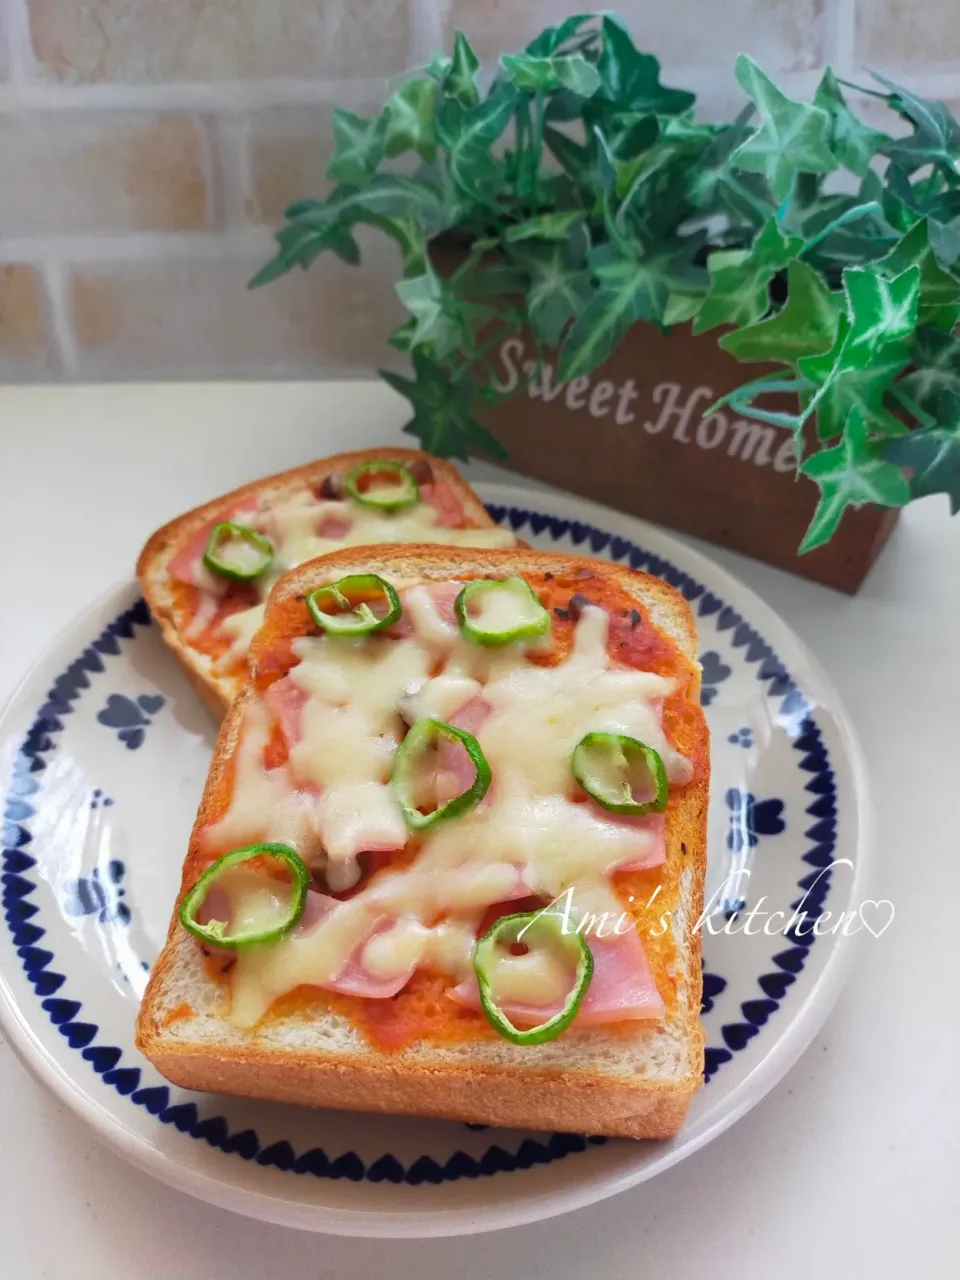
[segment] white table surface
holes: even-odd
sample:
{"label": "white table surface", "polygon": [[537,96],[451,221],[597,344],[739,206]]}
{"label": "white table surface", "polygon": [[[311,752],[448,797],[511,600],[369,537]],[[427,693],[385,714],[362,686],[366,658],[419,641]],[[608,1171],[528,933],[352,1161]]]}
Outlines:
{"label": "white table surface", "polygon": [[[879,841],[874,895],[895,902],[895,922],[879,940],[866,939],[853,976],[824,1030],[781,1084],[729,1133],[652,1182],[560,1220],[455,1241],[370,1241],[311,1235],[262,1224],[198,1203],[126,1166],[35,1082],[0,1037],[0,1276],[5,1280],[205,1280],[244,1276],[265,1280],[509,1278],[732,1277],[744,1280],[923,1276],[927,1280],[960,1276],[960,1053],[958,981],[960,888],[960,520],[949,520],[946,498],[933,498],[909,510],[859,597],[852,600],[726,552],[711,553],[777,608],[818,656],[846,703],[865,749],[874,793]],[[94,597],[130,573],[136,552],[151,530],[174,514],[240,482],[338,450],[399,440],[404,404],[377,383],[0,389],[0,702],[39,652]],[[473,479],[505,476],[479,463],[467,469]]]}

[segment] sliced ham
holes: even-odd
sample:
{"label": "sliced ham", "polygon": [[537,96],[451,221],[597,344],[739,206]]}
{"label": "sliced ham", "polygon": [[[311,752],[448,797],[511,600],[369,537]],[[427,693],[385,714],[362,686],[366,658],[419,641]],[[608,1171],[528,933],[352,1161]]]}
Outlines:
{"label": "sliced ham", "polygon": [[[325,989],[343,994],[373,999],[383,999],[392,997],[402,990],[411,977],[416,966],[411,966],[408,971],[387,979],[375,978],[364,970],[362,963],[363,950],[370,938],[392,927],[395,921],[386,914],[374,921],[336,979],[323,985]],[[305,909],[296,930],[300,934],[311,932],[333,909],[343,909],[343,902],[311,889]]]}
{"label": "sliced ham", "polygon": [[[475,768],[462,744],[441,739],[436,754],[436,804],[440,805],[461,794],[473,784],[476,774]],[[454,726],[475,735],[494,709],[483,697],[478,695],[470,700],[451,716],[448,722]]]}
{"label": "sliced ham", "polygon": [[429,593],[432,601],[441,619],[445,622],[454,627],[458,626],[454,608],[455,602],[463,587],[462,581],[430,584]]}
{"label": "sliced ham", "polygon": [[[608,872],[619,871],[645,870],[662,864],[666,858],[665,837],[665,822],[663,814],[652,814],[632,818],[626,815],[617,815],[601,810],[599,806],[595,806],[599,814],[617,824],[642,831],[646,834],[639,847],[637,855],[617,862],[614,867],[608,868]],[[653,836],[654,842],[650,844],[646,836]]]}
{"label": "sliced ham", "polygon": [[436,522],[438,526],[452,528],[462,527],[464,520],[464,513],[460,502],[455,493],[443,481],[434,481],[420,486],[420,498],[433,508],[436,514]]}
{"label": "sliced ham", "polygon": [[288,749],[293,747],[301,738],[301,717],[307,694],[288,675],[270,685],[264,694],[263,698],[283,733]]}
{"label": "sliced ham", "polygon": [[460,707],[449,719],[449,723],[476,736],[493,711],[493,705],[481,695],[477,695]]}
{"label": "sliced ham", "polygon": [[255,514],[258,509],[247,500],[227,508],[213,519],[201,526],[185,545],[169,562],[168,569],[170,576],[178,580],[209,590],[216,588],[225,589],[226,584],[209,573],[203,565],[202,559],[215,524],[224,521],[242,522]]}
{"label": "sliced ham", "polygon": [[[637,932],[633,927],[628,932],[601,937],[591,934],[588,939],[594,962],[593,978],[574,1021],[575,1026],[597,1025],[612,1022],[657,1019],[663,1017],[664,1007]],[[503,1007],[504,1013],[518,1026],[538,1025],[561,1011],[563,1000],[541,1007],[510,1003]],[[480,1008],[479,988],[474,977],[451,989],[449,995],[464,1007]]]}
{"label": "sliced ham", "polygon": [[349,520],[341,517],[329,516],[322,520],[317,530],[318,537],[335,541],[342,541],[350,531],[353,523]]}

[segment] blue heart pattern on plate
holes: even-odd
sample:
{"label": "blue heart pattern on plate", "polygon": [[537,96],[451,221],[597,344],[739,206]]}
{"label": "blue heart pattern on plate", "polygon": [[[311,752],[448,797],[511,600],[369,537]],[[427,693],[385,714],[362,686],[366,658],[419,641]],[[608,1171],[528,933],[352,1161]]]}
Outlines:
{"label": "blue heart pattern on plate", "polygon": [[165,697],[160,694],[141,694],[134,700],[122,694],[112,694],[108,696],[106,705],[97,715],[98,722],[106,727],[116,729],[118,738],[130,750],[135,750],[141,746],[145,738],[145,729],[152,724],[151,716],[156,714],[165,705]]}

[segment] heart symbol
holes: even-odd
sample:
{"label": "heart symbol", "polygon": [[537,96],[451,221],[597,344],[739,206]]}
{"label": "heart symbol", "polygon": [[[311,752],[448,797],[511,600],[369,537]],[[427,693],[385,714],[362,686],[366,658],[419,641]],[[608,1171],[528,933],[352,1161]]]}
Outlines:
{"label": "heart symbol", "polygon": [[142,710],[149,715],[156,714],[165,704],[165,700],[164,696],[159,694],[149,695],[146,694],[138,696],[137,701]]}
{"label": "heart symbol", "polygon": [[118,736],[121,741],[123,741],[129,750],[135,750],[144,742],[144,732],[143,728],[138,727],[136,728],[126,728],[119,731]]}
{"label": "heart symbol", "polygon": [[[895,911],[893,903],[888,900],[866,900],[859,906],[859,915],[866,928],[872,933],[875,938],[879,938],[893,922]],[[871,909],[870,914],[875,917],[878,911],[881,917],[888,912],[886,920],[878,927],[870,922],[865,912],[867,908]]]}
{"label": "heart symbol", "polygon": [[731,668],[723,663],[718,652],[710,650],[700,655],[700,662],[702,670],[702,684],[713,685],[720,683],[731,675]]}
{"label": "heart symbol", "polygon": [[119,729],[142,724],[144,717],[137,705],[130,699],[123,695],[112,694],[108,697],[106,707],[97,714],[97,721],[105,726]]}

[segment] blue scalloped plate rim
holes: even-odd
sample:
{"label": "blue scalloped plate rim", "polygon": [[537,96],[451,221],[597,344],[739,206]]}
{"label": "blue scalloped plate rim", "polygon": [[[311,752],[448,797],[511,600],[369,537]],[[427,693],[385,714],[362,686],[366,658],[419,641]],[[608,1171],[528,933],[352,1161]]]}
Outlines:
{"label": "blue scalloped plate rim", "polygon": [[[178,700],[155,688],[111,692],[106,676],[125,664],[141,636],[155,630],[135,592],[120,589],[75,623],[54,650],[75,655],[64,664],[50,654],[27,676],[0,722],[6,778],[0,896],[7,931],[0,945],[0,1017],[12,1043],[30,1067],[125,1156],[164,1180],[215,1203],[273,1221],[351,1234],[448,1235],[530,1221],[613,1194],[671,1165],[713,1138],[764,1095],[812,1038],[840,989],[856,939],[786,937],[759,965],[752,988],[731,981],[710,958],[717,940],[705,937],[706,1085],[679,1137],[666,1144],[635,1144],[574,1135],[518,1134],[461,1127],[450,1151],[411,1151],[405,1138],[383,1150],[309,1144],[230,1119],[235,1099],[193,1098],[167,1085],[137,1056],[127,1036],[109,1032],[88,1010],[81,973],[62,960],[52,941],[64,921],[78,938],[83,930],[132,937],[138,921],[125,896],[126,863],[108,856],[54,886],[54,912],[43,898],[52,881],[33,828],[44,820],[45,774],[69,734],[65,727],[82,703],[98,751],[112,750],[121,763],[136,762]],[[739,861],[786,862],[787,815],[805,824],[793,891],[814,894],[810,912],[861,900],[869,852],[869,812],[860,753],[838,700],[814,662],[767,606],[724,571],[659,530],[580,499],[504,486],[480,486],[494,516],[537,545],[604,557],[662,577],[686,596],[701,628],[704,696],[714,740],[737,765],[724,788],[716,841],[726,868]],[[802,784],[800,799],[765,794],[761,770],[748,767],[763,733],[788,750]],[[737,724],[724,717],[725,696],[748,671],[771,710],[765,723]],[[112,817],[115,797],[99,786],[90,791],[88,826]],[[840,851],[856,856],[849,886],[832,886],[828,863]],[[142,942],[118,969],[128,986],[145,964]],[[8,738],[7,724],[18,717],[22,727]],[[356,1123],[368,1127],[380,1120],[362,1116]],[[45,669],[58,672],[43,686]]]}

